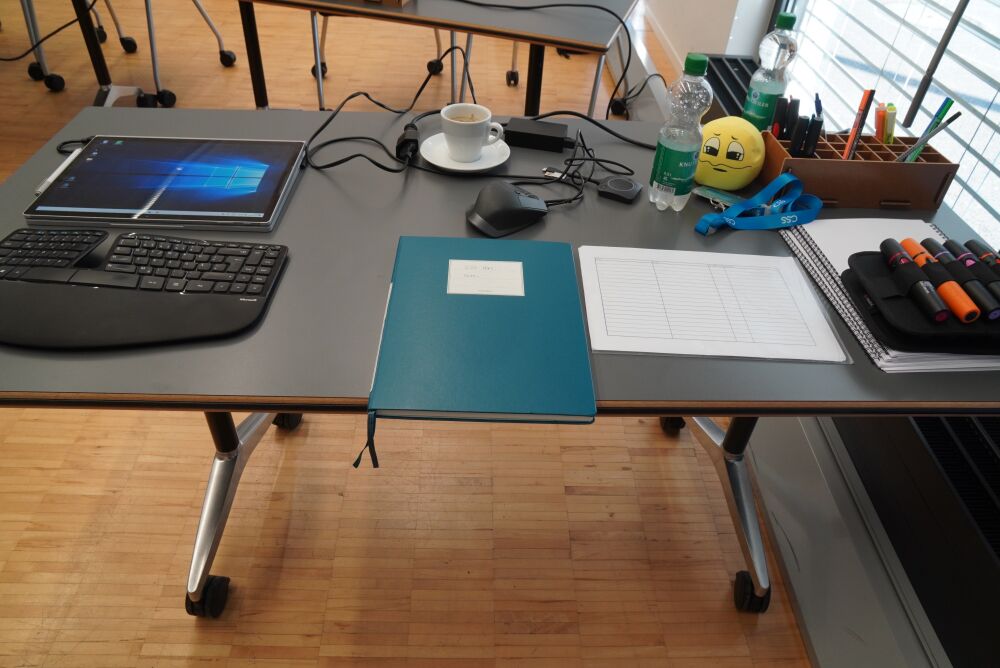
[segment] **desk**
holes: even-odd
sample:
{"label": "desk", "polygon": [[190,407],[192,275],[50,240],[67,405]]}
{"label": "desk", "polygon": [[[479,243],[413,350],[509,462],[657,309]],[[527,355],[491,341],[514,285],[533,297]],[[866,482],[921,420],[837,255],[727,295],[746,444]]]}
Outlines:
{"label": "desk", "polygon": [[[0,347],[0,404],[49,407],[166,408],[206,411],[217,447],[188,582],[188,593],[196,602],[201,596],[243,465],[257,439],[270,424],[274,413],[365,411],[398,236],[405,235],[472,236],[463,215],[486,180],[482,177],[455,178],[415,171],[392,176],[358,160],[327,172],[304,172],[274,232],[268,235],[212,232],[179,234],[212,239],[267,240],[289,245],[289,262],[263,323],[250,333],[224,340],[111,352],[62,353]],[[692,415],[737,415],[727,434],[700,420],[693,424],[698,439],[716,456],[758,597],[768,595],[767,571],[743,454],[757,415],[786,415],[1000,413],[1000,373],[885,374],[877,369],[831,309],[836,329],[854,363],[848,364],[594,353],[591,359],[600,414]],[[21,215],[36,185],[63,160],[54,148],[58,142],[99,133],[306,139],[328,115],[315,112],[283,111],[247,112],[86,108],[0,187],[0,237],[25,224]],[[518,234],[517,238],[566,241],[579,245],[609,245],[782,255],[790,252],[773,232],[724,232],[705,239],[693,231],[695,220],[709,208],[696,199],[679,215],[658,212],[643,199],[631,206],[596,197],[592,188],[578,206],[554,208],[543,222]],[[397,117],[378,113],[343,113],[327,131],[331,135],[374,135],[393,142],[404,124]],[[640,180],[647,180],[652,153],[620,142],[585,124],[584,133],[599,155],[633,165]],[[512,173],[534,173],[554,161],[554,154],[518,149],[505,167]],[[932,218],[939,227],[964,239],[974,235],[952,214],[944,209]],[[648,140],[658,131],[657,125],[619,122],[614,126],[624,133]],[[228,411],[261,411],[237,430]],[[427,119],[424,137],[438,121]],[[842,215],[864,215],[872,212],[844,211]]]}
{"label": "desk", "polygon": [[[600,55],[600,59],[595,77],[595,90],[599,82],[605,56],[621,26],[612,16],[591,8],[557,8],[544,10],[524,11],[483,8],[447,0],[414,0],[401,8],[352,0],[240,0],[239,4],[256,107],[267,108],[268,100],[253,3],[262,2],[271,5],[305,9],[327,15],[367,18],[530,42],[524,115],[537,115],[539,111],[545,46],[564,48]],[[591,0],[626,19],[638,0]],[[505,0],[504,4],[541,5],[537,0]]]}

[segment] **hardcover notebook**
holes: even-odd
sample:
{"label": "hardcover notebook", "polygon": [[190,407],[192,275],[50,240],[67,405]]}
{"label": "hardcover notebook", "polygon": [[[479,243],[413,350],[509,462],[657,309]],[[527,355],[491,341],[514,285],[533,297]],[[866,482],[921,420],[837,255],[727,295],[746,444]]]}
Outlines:
{"label": "hardcover notebook", "polygon": [[399,240],[369,404],[369,431],[373,431],[374,417],[501,421],[591,423],[597,411],[574,260],[570,244],[561,243],[457,238],[403,237]]}

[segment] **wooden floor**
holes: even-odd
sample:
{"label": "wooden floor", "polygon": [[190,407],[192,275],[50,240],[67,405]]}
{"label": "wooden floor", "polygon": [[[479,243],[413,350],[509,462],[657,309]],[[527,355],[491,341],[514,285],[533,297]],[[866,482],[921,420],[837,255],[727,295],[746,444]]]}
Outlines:
{"label": "wooden floor", "polygon": [[[233,577],[231,599],[222,619],[193,619],[183,612],[184,581],[213,446],[200,414],[0,409],[0,666],[353,666],[797,666],[809,664],[774,561],[772,609],[760,616],[736,613],[731,602],[731,576],[743,564],[711,461],[687,435],[667,439],[654,420],[606,418],[587,428],[386,422],[380,429],[381,470],[349,467],[364,438],[361,416],[308,416],[297,433],[269,433],[248,466],[213,572]],[[219,67],[212,37],[188,2],[156,3],[163,80],[184,106],[250,108],[252,101],[235,1],[209,0],[205,3],[240,61],[233,70]],[[48,42],[50,65],[67,79],[67,91],[52,95],[24,75],[24,63],[0,64],[0,179],[10,173],[92,98],[96,86],[76,27]],[[363,87],[390,104],[406,104],[435,49],[432,31],[341,19],[330,27],[328,105]],[[273,107],[310,108],[316,104],[308,51],[308,14],[258,6]],[[501,114],[519,112],[524,90],[504,86],[511,44],[477,37],[472,72],[481,101]],[[562,59],[549,51],[542,107],[586,109],[595,58]],[[145,42],[134,56],[120,53],[113,34],[105,50],[116,82],[151,86]],[[0,56],[23,50],[25,41],[17,2],[1,1]],[[44,32],[71,17],[65,0],[37,1]],[[130,35],[144,35],[140,1],[118,0],[116,7]],[[666,75],[670,67],[638,16],[636,37]],[[434,80],[418,108],[438,106],[448,98],[447,77]],[[603,101],[612,86],[605,76]],[[521,47],[522,75],[528,49]]]}

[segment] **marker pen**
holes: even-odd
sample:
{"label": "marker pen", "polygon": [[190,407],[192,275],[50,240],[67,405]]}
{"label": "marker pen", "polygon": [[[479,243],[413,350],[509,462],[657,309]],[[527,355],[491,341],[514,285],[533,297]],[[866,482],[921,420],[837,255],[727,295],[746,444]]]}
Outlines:
{"label": "marker pen", "polygon": [[[948,319],[949,315],[948,307],[936,292],[933,285],[925,279],[916,282],[909,288],[908,297],[932,320],[939,323]],[[880,249],[889,267],[894,271],[900,266],[906,264],[913,264],[913,259],[901,245],[894,239],[886,239],[880,245]]]}
{"label": "marker pen", "polygon": [[977,240],[970,240],[965,243],[966,248],[973,252],[980,261],[991,267],[996,271],[1000,271],[1000,266],[998,266],[998,260],[996,254],[987,246]]}
{"label": "marker pen", "polygon": [[944,242],[944,247],[955,256],[957,261],[963,264],[975,277],[981,281],[996,299],[1000,301],[1000,275],[994,272],[985,264],[979,261],[975,254],[968,250],[957,242],[950,239]]}
{"label": "marker pen", "polygon": [[1000,317],[1000,304],[982,282],[976,278],[972,272],[955,258],[937,239],[928,238],[922,241],[922,246],[939,262],[944,266],[959,283],[963,289],[989,321],[995,320]]}
{"label": "marker pen", "polygon": [[906,238],[901,243],[902,247],[908,252],[916,263],[923,269],[941,297],[955,316],[963,323],[970,323],[979,318],[980,311],[945,268],[938,263],[921,245],[911,238]]}

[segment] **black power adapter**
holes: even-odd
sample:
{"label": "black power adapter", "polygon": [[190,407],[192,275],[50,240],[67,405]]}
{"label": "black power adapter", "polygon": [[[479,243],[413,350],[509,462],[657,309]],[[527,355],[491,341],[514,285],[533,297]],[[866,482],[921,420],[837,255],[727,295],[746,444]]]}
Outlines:
{"label": "black power adapter", "polygon": [[564,124],[540,121],[517,117],[512,117],[504,128],[504,141],[510,146],[550,151],[560,153],[567,147],[567,138],[568,126]]}

